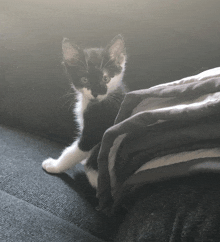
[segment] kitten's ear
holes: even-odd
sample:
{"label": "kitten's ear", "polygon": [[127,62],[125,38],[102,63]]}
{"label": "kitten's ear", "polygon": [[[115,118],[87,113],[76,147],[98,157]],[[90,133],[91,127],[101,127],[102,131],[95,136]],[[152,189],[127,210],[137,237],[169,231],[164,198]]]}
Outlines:
{"label": "kitten's ear", "polygon": [[72,43],[70,43],[69,39],[65,38],[64,38],[62,42],[63,59],[65,63],[66,63],[71,66],[79,65],[77,64],[80,62],[82,62],[83,55],[83,51],[76,45]]}
{"label": "kitten's ear", "polygon": [[116,62],[116,63],[121,65],[126,59],[126,51],[124,41],[122,35],[119,34],[114,38],[106,48],[109,55],[110,59]]}

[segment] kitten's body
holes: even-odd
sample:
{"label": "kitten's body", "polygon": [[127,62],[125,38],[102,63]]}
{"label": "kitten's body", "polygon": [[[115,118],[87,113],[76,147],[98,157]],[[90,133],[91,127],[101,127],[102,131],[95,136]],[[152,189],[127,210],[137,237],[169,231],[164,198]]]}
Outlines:
{"label": "kitten's body", "polygon": [[62,48],[63,48],[64,65],[73,87],[77,93],[77,101],[74,112],[75,112],[79,126],[80,134],[78,138],[70,147],[66,148],[57,160],[50,158],[46,160],[42,163],[43,168],[48,172],[53,173],[61,173],[73,167],[80,162],[84,161],[87,175],[90,182],[93,187],[97,187],[97,178],[98,174],[97,157],[102,137],[104,133],[109,127],[113,125],[125,93],[125,88],[122,81],[125,68],[126,57],[124,43],[122,37],[119,35],[114,38],[110,44],[104,50],[103,48],[97,49],[94,48],[82,50],[73,44],[72,44],[66,39],[63,40]]}

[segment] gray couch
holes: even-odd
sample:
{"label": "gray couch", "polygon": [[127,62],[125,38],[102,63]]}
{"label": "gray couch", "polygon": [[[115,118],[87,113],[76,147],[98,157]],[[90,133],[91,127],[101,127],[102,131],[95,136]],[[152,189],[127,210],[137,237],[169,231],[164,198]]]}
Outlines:
{"label": "gray couch", "polygon": [[[88,183],[83,171],[83,167],[79,165],[72,171],[59,175],[49,175],[41,169],[41,162],[49,156],[56,158],[63,148],[72,142],[76,134],[74,119],[72,112],[72,108],[74,97],[61,65],[62,58],[61,43],[63,37],[67,37],[84,47],[104,46],[116,35],[120,33],[124,36],[128,55],[128,60],[125,81],[131,90],[146,88],[161,83],[171,81],[200,72],[220,65],[220,17],[219,13],[220,5],[219,0],[157,1],[87,1],[56,0],[52,1],[1,0],[0,5],[0,139],[0,228],[0,240],[9,242],[14,241],[112,241],[117,233],[120,226],[121,239],[125,227],[133,226],[136,222],[128,219],[124,222],[125,211],[121,211],[113,217],[109,218],[95,209],[98,203],[94,191]],[[146,241],[139,235],[140,241]],[[132,205],[136,202],[132,197]],[[157,193],[162,192],[158,187]]]}

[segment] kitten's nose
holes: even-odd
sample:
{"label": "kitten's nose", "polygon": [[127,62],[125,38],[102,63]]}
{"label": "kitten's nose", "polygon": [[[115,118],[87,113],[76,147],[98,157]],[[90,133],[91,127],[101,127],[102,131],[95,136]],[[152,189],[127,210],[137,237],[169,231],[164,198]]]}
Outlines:
{"label": "kitten's nose", "polygon": [[99,95],[95,93],[92,94],[94,97],[95,98]]}

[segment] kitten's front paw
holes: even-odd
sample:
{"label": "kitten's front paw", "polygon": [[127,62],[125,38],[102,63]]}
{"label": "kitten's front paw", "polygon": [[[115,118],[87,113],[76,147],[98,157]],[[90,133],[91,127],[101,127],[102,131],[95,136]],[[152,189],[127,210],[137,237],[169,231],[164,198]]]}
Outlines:
{"label": "kitten's front paw", "polygon": [[47,159],[42,162],[42,166],[44,170],[45,170],[49,173],[60,173],[61,171],[59,169],[58,164],[58,160],[52,159],[54,158],[49,158]]}

